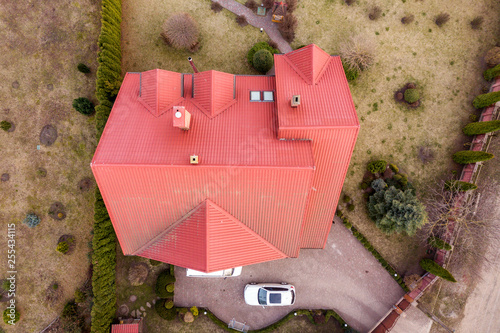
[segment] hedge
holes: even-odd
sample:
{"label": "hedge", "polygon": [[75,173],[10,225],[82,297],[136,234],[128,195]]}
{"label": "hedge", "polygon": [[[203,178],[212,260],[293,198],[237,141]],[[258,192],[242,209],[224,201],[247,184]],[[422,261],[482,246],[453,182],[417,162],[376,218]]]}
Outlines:
{"label": "hedge", "polygon": [[451,273],[447,270],[431,259],[424,259],[420,261],[420,266],[429,273],[442,278],[445,280],[452,282],[457,282]]}
{"label": "hedge", "polygon": [[165,305],[168,300],[166,299],[159,299],[155,304],[155,309],[158,315],[162,318],[169,321],[175,319],[177,315],[177,309],[174,307],[167,309]]}
{"label": "hedge", "polygon": [[402,277],[396,271],[381,255],[357,229],[349,222],[347,217],[337,208],[336,214],[342,221],[345,226],[350,229],[354,237],[356,237],[363,245],[379,262],[388,272],[391,276],[401,287],[406,292],[410,291],[404,282]]}
{"label": "hedge", "polygon": [[493,154],[481,151],[460,151],[455,153],[452,157],[454,162],[461,164],[469,164],[492,159],[494,156]]}
{"label": "hedge", "polygon": [[176,282],[175,276],[171,275],[170,270],[171,269],[167,269],[167,270],[161,272],[158,277],[157,280],[156,284],[155,289],[156,294],[161,298],[166,298],[171,297],[173,296],[173,292],[168,292],[166,287],[170,284],[172,284]]}
{"label": "hedge", "polygon": [[497,92],[492,92],[484,94],[482,94],[476,97],[473,102],[473,106],[477,109],[480,109],[491,105],[496,103],[496,102],[500,101],[500,91],[495,91]]}
{"label": "hedge", "polygon": [[268,43],[263,41],[264,42],[259,42],[255,44],[254,45],[248,52],[247,55],[247,60],[249,64],[253,66],[253,62],[255,53],[260,50],[264,49],[269,51],[272,55],[273,54],[279,53],[279,50],[272,48]]}
{"label": "hedge", "polygon": [[492,80],[498,76],[500,76],[500,64],[492,68],[486,70],[483,74],[484,78],[486,81],[490,81]]}
{"label": "hedge", "polygon": [[452,250],[453,246],[449,244],[443,240],[437,237],[429,237],[428,242],[429,245],[436,248],[448,251]]}
{"label": "hedge", "polygon": [[463,192],[477,189],[477,185],[472,183],[462,181],[458,181],[457,180],[453,181],[446,181],[444,185],[445,189],[448,191],[458,191]]}
{"label": "hedge", "polygon": [[470,123],[463,128],[463,133],[466,135],[470,136],[489,133],[495,131],[500,130],[500,120],[492,120],[490,121],[476,122]]}
{"label": "hedge", "polygon": [[[305,315],[312,324],[317,325],[310,310],[299,309],[292,311],[278,321],[268,326],[261,329],[247,331],[250,333],[266,333],[273,332],[295,317]],[[326,313],[325,318],[325,323],[328,322],[329,318],[332,317],[336,319],[344,331],[356,332],[343,320],[344,319],[333,310],[321,310]],[[230,332],[234,332],[234,330],[228,328],[228,324],[227,324],[221,320],[207,309],[200,309],[200,313],[207,312],[207,317],[211,319],[216,325],[225,330]]]}

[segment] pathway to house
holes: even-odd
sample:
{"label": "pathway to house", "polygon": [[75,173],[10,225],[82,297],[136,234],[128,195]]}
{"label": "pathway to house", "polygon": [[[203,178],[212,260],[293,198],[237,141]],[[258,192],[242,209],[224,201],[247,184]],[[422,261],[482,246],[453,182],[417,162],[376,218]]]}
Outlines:
{"label": "pathway to house", "polygon": [[260,16],[256,15],[253,11],[246,7],[242,4],[234,0],[211,0],[220,4],[221,6],[237,15],[241,15],[245,16],[248,23],[253,26],[257,28],[263,28],[271,40],[277,44],[279,49],[281,53],[287,53],[293,50],[289,44],[285,41],[278,30],[278,25],[272,21],[271,16],[271,12],[269,9],[266,16]]}
{"label": "pathway to house", "polygon": [[[378,262],[336,217],[336,222],[332,227],[325,249],[314,249],[301,250],[299,258],[285,259],[247,266],[243,267],[242,276],[227,278],[187,278],[185,269],[176,267],[176,289],[174,301],[177,306],[186,307],[196,306],[209,308],[216,316],[227,323],[233,318],[250,326],[252,330],[267,326],[277,321],[294,309],[333,309],[342,316],[347,323],[360,332],[366,332],[378,322],[404,294],[403,290]],[[268,307],[250,306],[245,304],[243,294],[245,285],[251,282],[287,282],[295,285],[297,292],[296,302],[293,306],[279,307]]]}

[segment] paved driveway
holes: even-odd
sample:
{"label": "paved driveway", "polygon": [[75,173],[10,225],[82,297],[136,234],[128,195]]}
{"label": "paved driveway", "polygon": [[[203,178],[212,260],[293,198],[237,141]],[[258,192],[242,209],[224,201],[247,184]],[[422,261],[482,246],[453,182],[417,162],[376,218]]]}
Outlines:
{"label": "paved driveway", "polygon": [[[228,322],[233,318],[250,326],[250,329],[259,329],[277,321],[293,309],[333,309],[338,313],[353,327],[361,332],[365,332],[372,328],[389,309],[403,296],[404,292],[381,265],[337,219],[330,233],[325,250],[301,250],[299,258],[284,259],[255,265],[245,266],[241,276],[225,279],[189,278],[185,276],[185,269],[176,267],[176,278],[175,305],[185,307],[195,306],[208,308],[223,321]],[[249,306],[244,303],[243,292],[245,285],[250,282],[286,282],[296,285],[297,297],[295,304],[289,307],[265,307]]]}

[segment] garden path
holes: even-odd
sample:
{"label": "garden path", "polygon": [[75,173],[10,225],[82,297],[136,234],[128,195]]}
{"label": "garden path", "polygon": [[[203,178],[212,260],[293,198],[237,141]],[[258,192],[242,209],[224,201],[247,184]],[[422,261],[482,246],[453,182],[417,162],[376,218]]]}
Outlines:
{"label": "garden path", "polygon": [[255,27],[259,28],[263,28],[271,40],[277,44],[279,49],[281,53],[287,53],[293,50],[289,44],[289,43],[285,41],[278,30],[278,25],[272,21],[271,16],[271,11],[267,11],[267,16],[258,16],[250,9],[239,3],[234,0],[212,0],[212,1],[220,4],[221,6],[237,15],[243,15],[246,19],[249,24]]}

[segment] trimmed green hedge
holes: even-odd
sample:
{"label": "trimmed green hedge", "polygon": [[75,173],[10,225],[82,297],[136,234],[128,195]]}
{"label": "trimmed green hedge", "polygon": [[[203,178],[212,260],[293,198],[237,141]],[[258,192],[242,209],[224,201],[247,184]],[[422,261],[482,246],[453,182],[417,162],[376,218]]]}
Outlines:
{"label": "trimmed green hedge", "polygon": [[155,309],[158,315],[162,318],[166,320],[173,320],[176,318],[177,314],[177,309],[174,307],[167,309],[166,304],[169,300],[165,299],[159,299],[155,304]]}
{"label": "trimmed green hedge", "polygon": [[167,290],[167,286],[176,282],[175,276],[174,276],[170,274],[170,269],[166,270],[161,272],[158,277],[157,280],[156,284],[155,289],[156,294],[161,298],[164,298],[173,297],[174,293],[172,292],[168,292]]}
{"label": "trimmed green hedge", "polygon": [[498,76],[500,76],[500,64],[492,68],[486,70],[483,74],[484,78],[486,81],[490,81],[492,80]]}
{"label": "trimmed green hedge", "polygon": [[484,94],[482,94],[476,97],[473,102],[473,106],[477,109],[480,109],[491,105],[496,103],[496,102],[500,101],[500,91],[496,91],[498,92],[492,92]]}
{"label": "trimmed green hedge", "polygon": [[261,73],[265,74],[266,73],[273,67],[274,63],[273,55],[269,51],[265,49],[260,49],[262,50],[257,51],[254,55],[252,64],[255,69]]}
{"label": "trimmed green hedge", "polygon": [[255,44],[254,45],[248,52],[247,55],[247,60],[249,64],[253,66],[254,56],[256,52],[263,49],[267,50],[273,55],[280,52],[279,51],[279,50],[272,48],[268,43],[263,41],[264,42],[259,42]]}
{"label": "trimmed green hedge", "polygon": [[492,159],[494,156],[493,154],[481,151],[460,151],[455,153],[452,157],[454,162],[461,164],[469,164]]}
{"label": "trimmed green hedge", "polygon": [[463,133],[466,135],[470,136],[489,133],[495,131],[500,130],[500,120],[494,120],[490,121],[476,122],[470,123],[463,128]]}
{"label": "trimmed green hedge", "polygon": [[458,191],[463,192],[477,189],[477,185],[472,183],[462,181],[458,181],[457,180],[453,181],[446,181],[444,185],[445,189],[448,191]]}
{"label": "trimmed green hedge", "polygon": [[[298,309],[288,313],[288,314],[278,321],[264,328],[256,330],[250,330],[249,333],[268,333],[273,332],[295,317],[305,315],[312,324],[317,325],[310,310]],[[347,324],[340,315],[339,315],[333,310],[321,310],[326,313],[325,318],[325,323],[328,322],[329,318],[332,317],[336,319],[340,325],[345,331],[357,332]],[[200,314],[206,311],[207,313],[207,317],[211,319],[216,325],[225,330],[230,332],[234,332],[234,330],[228,328],[228,324],[221,320],[207,309],[200,309]]]}
{"label": "trimmed green hedge", "polygon": [[423,269],[432,274],[442,278],[443,279],[452,282],[457,282],[451,273],[447,270],[431,259],[424,259],[420,261],[420,265]]}
{"label": "trimmed green hedge", "polygon": [[347,228],[350,229],[354,237],[356,237],[363,245],[379,262],[388,272],[391,276],[402,288],[406,292],[410,291],[404,282],[402,277],[396,271],[381,255],[357,229],[349,222],[347,217],[337,208],[336,214],[342,221]]}
{"label": "trimmed green hedge", "polygon": [[453,246],[449,244],[443,240],[437,237],[429,237],[428,242],[429,245],[436,248],[448,251],[452,250]]}

